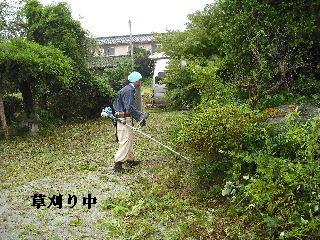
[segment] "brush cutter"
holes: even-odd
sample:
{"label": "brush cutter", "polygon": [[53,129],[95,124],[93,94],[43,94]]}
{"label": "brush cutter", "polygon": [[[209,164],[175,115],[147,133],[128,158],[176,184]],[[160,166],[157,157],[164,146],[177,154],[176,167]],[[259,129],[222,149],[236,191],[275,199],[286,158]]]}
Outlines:
{"label": "brush cutter", "polygon": [[141,120],[138,124],[137,127],[133,127],[133,126],[126,123],[127,122],[123,120],[114,116],[112,112],[112,108],[110,107],[106,107],[106,108],[102,110],[101,116],[104,117],[111,119],[114,122],[119,122],[127,126],[135,132],[137,132],[156,143],[165,148],[176,155],[187,160],[191,160],[169,147],[145,133],[140,130],[142,123],[142,121],[145,121],[145,119]]}

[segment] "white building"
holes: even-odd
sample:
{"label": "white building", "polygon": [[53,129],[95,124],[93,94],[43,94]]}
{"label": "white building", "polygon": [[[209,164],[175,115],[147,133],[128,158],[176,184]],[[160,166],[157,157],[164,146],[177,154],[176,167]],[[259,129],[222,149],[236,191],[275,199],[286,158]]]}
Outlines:
{"label": "white building", "polygon": [[[125,35],[123,36],[118,36],[102,37],[96,38],[97,42],[99,46],[100,53],[104,56],[119,56],[130,55],[130,35]],[[154,53],[157,47],[157,44],[153,36],[153,34],[139,34],[137,35],[132,35],[132,42],[134,47],[137,47],[142,48],[148,51],[152,54]]]}

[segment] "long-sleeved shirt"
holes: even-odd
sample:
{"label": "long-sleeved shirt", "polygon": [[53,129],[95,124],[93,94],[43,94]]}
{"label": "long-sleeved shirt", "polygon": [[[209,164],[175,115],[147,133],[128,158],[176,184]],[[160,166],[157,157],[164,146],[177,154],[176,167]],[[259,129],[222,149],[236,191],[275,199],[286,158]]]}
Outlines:
{"label": "long-sleeved shirt", "polygon": [[141,117],[142,113],[137,108],[136,102],[135,95],[136,90],[133,84],[130,83],[121,89],[118,93],[117,97],[113,103],[113,107],[116,112],[124,113],[128,113],[131,116],[136,120],[139,121]]}

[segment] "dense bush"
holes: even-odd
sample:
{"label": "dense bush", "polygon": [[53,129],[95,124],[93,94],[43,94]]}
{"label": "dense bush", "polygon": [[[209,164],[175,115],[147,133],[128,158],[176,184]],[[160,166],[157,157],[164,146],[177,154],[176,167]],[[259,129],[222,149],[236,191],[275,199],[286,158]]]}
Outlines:
{"label": "dense bush", "polygon": [[277,125],[264,124],[260,126],[259,133],[247,143],[248,151],[238,151],[233,155],[234,163],[230,173],[233,177],[226,184],[222,195],[229,195],[235,210],[243,216],[244,223],[248,232],[274,239],[317,239],[320,235],[319,205],[320,201],[320,170],[319,166],[320,156],[320,116],[305,123],[299,121],[295,114],[291,114],[284,123]]}
{"label": "dense bush", "polygon": [[232,85],[224,82],[222,80],[219,76],[219,72],[223,68],[224,64],[220,58],[213,58],[206,61],[198,60],[188,61],[186,66],[182,65],[180,60],[171,60],[164,81],[166,83],[168,91],[167,96],[171,105],[175,107],[195,106],[203,101],[215,100],[223,104],[232,100],[235,96],[235,90]]}
{"label": "dense bush", "polygon": [[66,119],[84,117],[88,117],[90,118],[99,116],[103,107],[111,104],[118,90],[122,88],[131,70],[131,60],[128,58],[122,58],[114,61],[116,66],[111,68],[107,68],[100,74],[99,74],[88,73],[86,78],[81,80],[77,80],[73,85],[68,88],[62,89],[59,91],[52,93],[49,99],[50,107],[49,107],[56,117]]}
{"label": "dense bush", "polygon": [[15,116],[14,114],[17,112],[21,112],[23,109],[23,103],[22,98],[21,96],[13,95],[8,95],[4,97],[4,106],[7,122],[9,126],[14,120]]}
{"label": "dense bush", "polygon": [[244,106],[240,107],[232,103],[224,105],[219,104],[217,101],[208,101],[210,102],[205,102],[197,107],[195,111],[182,121],[180,128],[177,132],[176,138],[178,143],[191,148],[203,154],[209,158],[214,160],[218,160],[222,153],[242,148],[242,141],[246,135],[251,135],[254,131],[255,124],[263,119],[263,115]]}
{"label": "dense bush", "polygon": [[[196,59],[206,66],[208,59],[221,58],[224,64],[215,63],[219,69],[217,75],[223,83],[232,83],[238,91],[237,97],[243,100],[248,100],[253,108],[262,100],[266,106],[268,99],[272,101],[272,95],[279,93],[292,94],[296,97],[317,95],[320,88],[319,55],[320,57],[319,33],[318,23],[320,19],[318,12],[320,6],[317,0],[304,1],[299,0],[283,1],[221,0],[207,6],[203,11],[199,11],[189,16],[190,21],[185,32],[172,32],[161,37],[162,50],[173,59],[186,59],[188,63]],[[181,83],[182,89],[179,84],[174,87],[168,88],[168,91],[190,104],[199,99],[197,94],[190,95],[189,99],[183,94],[186,89],[194,89],[196,78],[190,78],[186,81],[183,75],[177,73],[168,79],[170,83]]]}
{"label": "dense bush", "polygon": [[265,115],[231,103],[222,105],[213,100],[200,105],[196,110],[182,119],[174,133],[174,138],[179,146],[186,146],[198,154],[191,166],[192,180],[197,194],[204,190],[201,196],[203,200],[209,202],[216,198],[222,182],[224,182],[223,196],[227,196],[230,201],[230,210],[240,216],[242,225],[231,226],[228,233],[229,237],[249,239],[317,239],[320,235],[319,205],[320,201],[320,169],[319,165],[320,157],[320,117],[308,120],[300,116],[298,111],[294,111],[285,118],[274,121],[265,121]]}
{"label": "dense bush", "polygon": [[[48,97],[48,104],[47,108],[53,116],[53,117],[65,120],[69,120],[79,118],[90,118],[97,117],[101,112],[102,107],[111,102],[112,96],[113,91],[110,86],[107,82],[101,82],[96,79],[88,81],[79,81],[74,85],[69,88],[60,90],[52,93]],[[109,95],[105,93],[111,93]]]}
{"label": "dense bush", "polygon": [[172,59],[168,68],[166,72],[166,78],[162,81],[167,85],[167,90],[166,95],[168,100],[167,102],[172,106],[177,108],[194,106],[194,105],[198,104],[200,100],[200,96],[199,92],[193,84],[194,80],[194,75],[189,67],[182,68],[179,60]]}

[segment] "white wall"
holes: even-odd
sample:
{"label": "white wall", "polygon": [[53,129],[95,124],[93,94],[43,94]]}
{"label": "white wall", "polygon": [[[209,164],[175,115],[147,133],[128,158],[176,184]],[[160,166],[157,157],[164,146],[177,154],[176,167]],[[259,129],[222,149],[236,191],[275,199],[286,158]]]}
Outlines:
{"label": "white wall", "polygon": [[115,56],[128,55],[128,46],[126,45],[117,45],[119,46],[115,46]]}
{"label": "white wall", "polygon": [[[130,55],[130,50],[129,45],[109,45],[109,47],[114,47],[115,49],[115,54],[114,56],[128,55],[128,52]],[[137,47],[142,48],[148,51],[151,51],[152,47],[151,43],[147,43],[149,44],[134,44],[134,47]],[[101,52],[103,52],[103,50],[101,47]]]}

